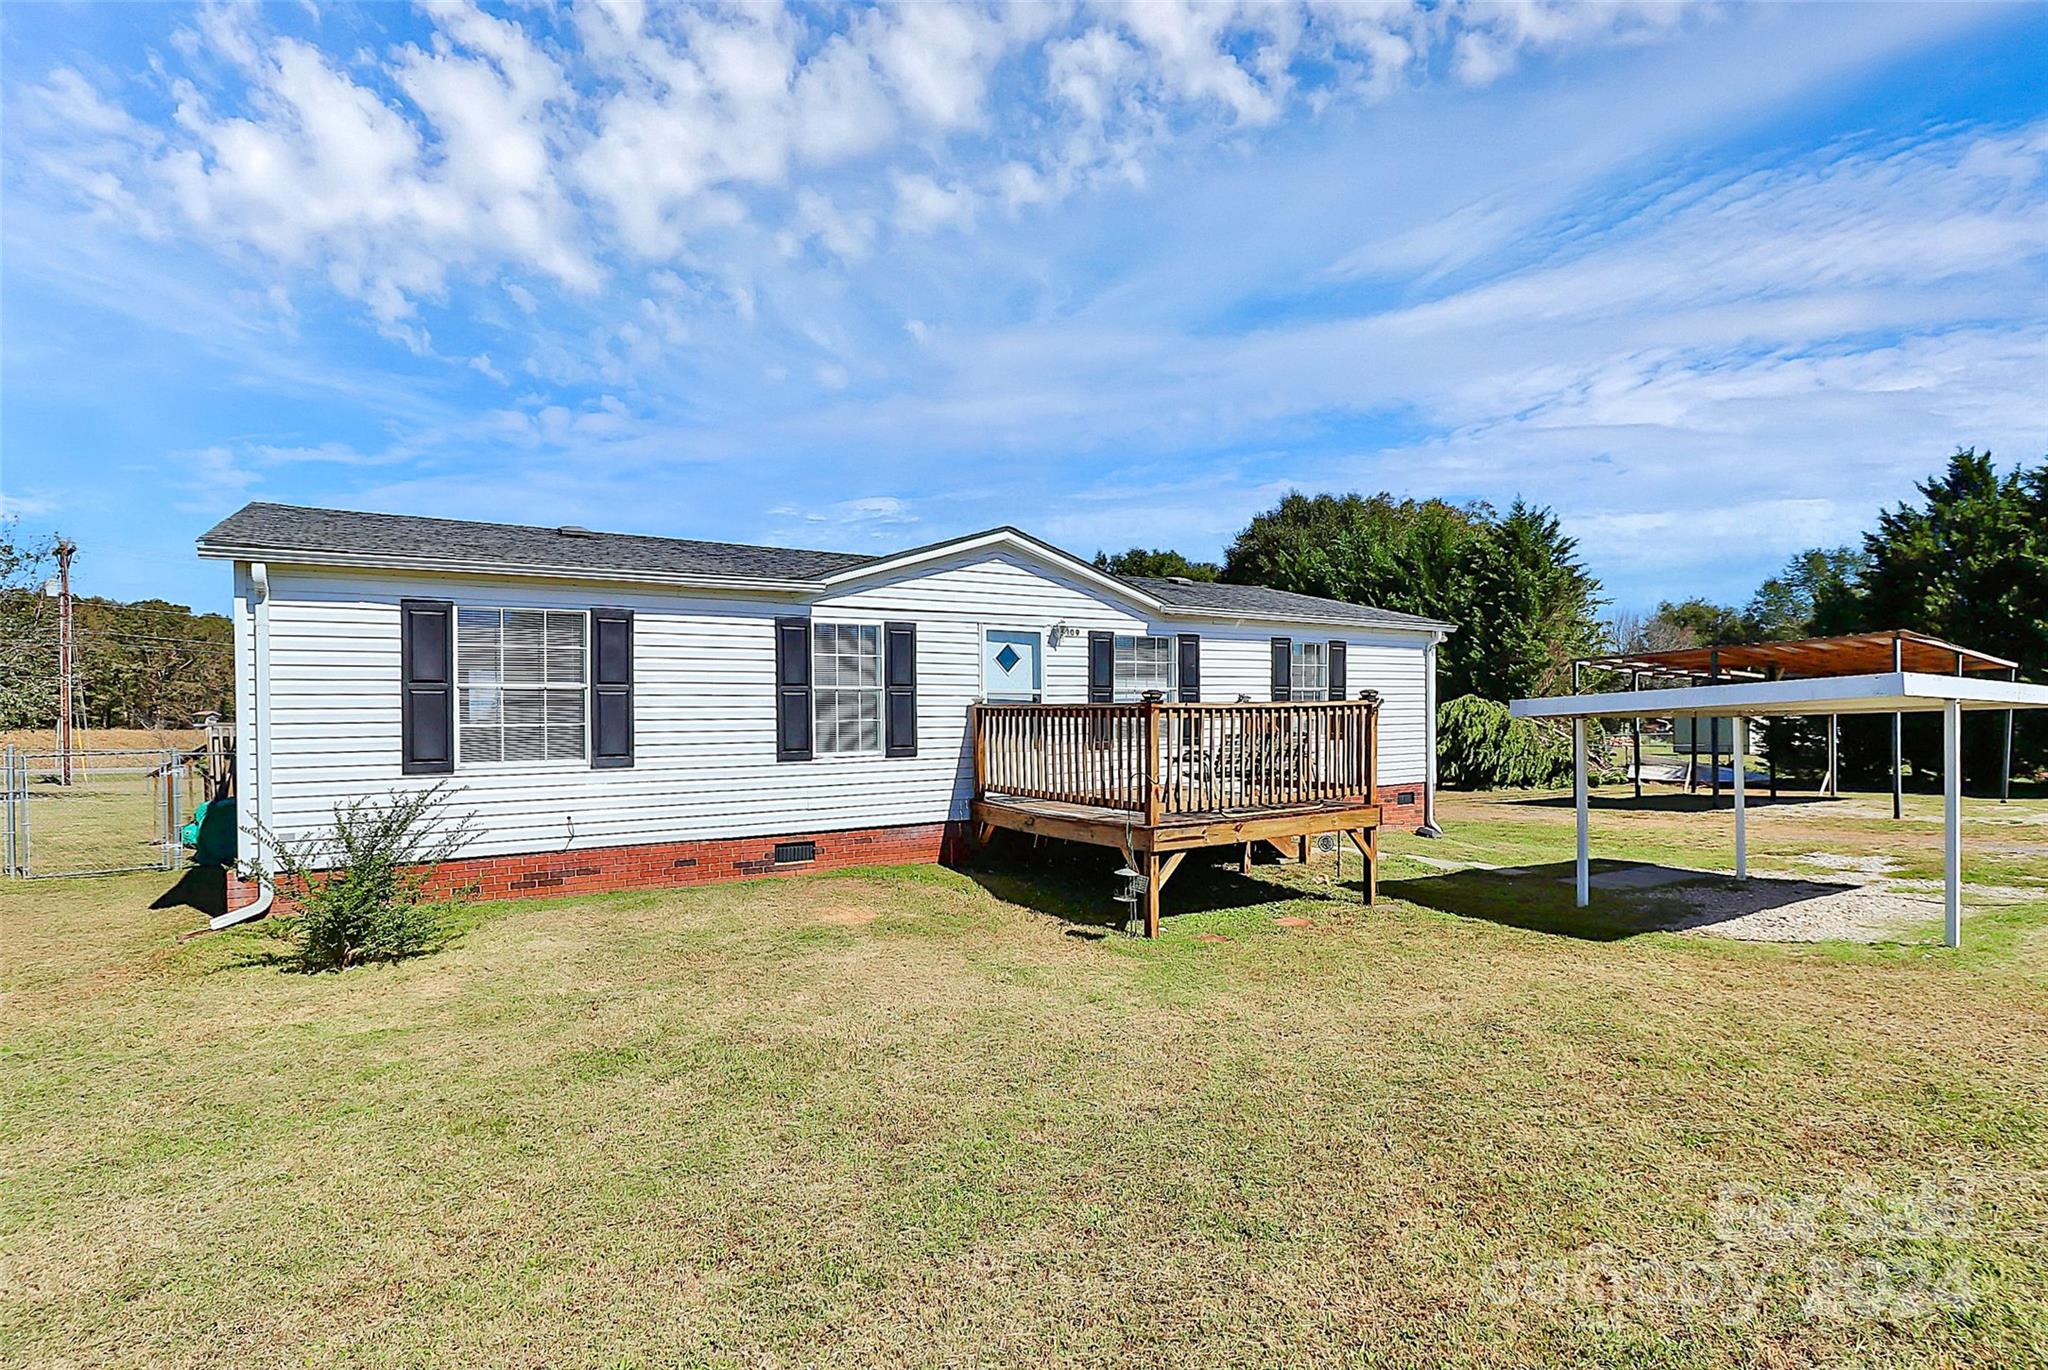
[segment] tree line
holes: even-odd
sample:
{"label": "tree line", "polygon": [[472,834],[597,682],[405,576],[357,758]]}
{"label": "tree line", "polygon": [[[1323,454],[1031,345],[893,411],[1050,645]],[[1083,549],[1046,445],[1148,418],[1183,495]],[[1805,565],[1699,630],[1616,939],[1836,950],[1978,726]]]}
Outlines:
{"label": "tree line", "polygon": [[[206,712],[233,716],[232,624],[225,615],[196,613],[189,607],[158,599],[129,602],[73,594],[74,689],[73,723],[90,728],[186,728]],[[55,570],[54,539],[27,539],[11,519],[0,524],[0,730],[54,728],[60,709],[57,599],[45,590]]]}
{"label": "tree line", "polygon": [[[2020,662],[2023,678],[2048,668],[2048,461],[2001,472],[1990,453],[1960,448],[1942,471],[1917,486],[1918,498],[1884,511],[1857,544],[1801,551],[1737,607],[1699,598],[1663,602],[1652,613],[1606,609],[1606,596],[1551,510],[1518,500],[1502,512],[1489,504],[1403,499],[1387,494],[1288,494],[1233,538],[1221,563],[1197,561],[1167,548],[1098,553],[1095,565],[1114,573],[1256,584],[1443,619],[1459,626],[1439,650],[1439,693],[1446,704],[1467,694],[1494,701],[1563,691],[1573,659],[1592,655],[1908,628]],[[1848,778],[1876,784],[1890,768],[1889,720],[1843,721],[1842,760]],[[1778,761],[1792,774],[1815,769],[1824,750],[1817,727],[1794,724],[1780,728]],[[1937,773],[1939,719],[1917,718],[1907,720],[1906,761],[1916,778]],[[1979,724],[1965,729],[1966,772],[1979,780],[1995,774],[2004,730]],[[2048,727],[2023,713],[2014,738],[2015,774],[2048,768]]]}

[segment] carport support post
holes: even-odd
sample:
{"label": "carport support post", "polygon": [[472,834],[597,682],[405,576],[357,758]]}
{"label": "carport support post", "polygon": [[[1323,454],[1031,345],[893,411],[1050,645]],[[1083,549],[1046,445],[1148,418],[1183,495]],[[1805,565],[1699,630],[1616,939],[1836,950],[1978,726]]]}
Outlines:
{"label": "carport support post", "polygon": [[[1719,726],[1720,718],[1709,718],[1710,743],[1711,793],[1713,807],[1717,808],[1721,794],[1719,767],[1721,754]],[[1720,677],[1717,648],[1710,651],[1710,683],[1718,684]]]}
{"label": "carport support post", "polygon": [[[2005,711],[2005,725],[2000,797],[2000,803],[2009,802],[2012,751],[2014,731],[2014,710],[2009,709]],[[2009,680],[2016,683],[2018,679],[2018,667],[2009,669]]]}
{"label": "carport support post", "polygon": [[[1895,820],[1903,818],[1902,763],[1902,713],[1894,712],[1892,716],[1892,749],[1891,766],[1893,801],[1893,816]],[[1902,642],[1895,633],[1893,640],[1893,673],[1903,672]]]}
{"label": "carport support post", "polygon": [[1747,880],[1746,820],[1746,761],[1748,718],[1737,717],[1732,719],[1731,761],[1732,765],[1732,797],[1734,817],[1735,872],[1737,880]]}
{"label": "carport support post", "polygon": [[1943,707],[1944,869],[1945,944],[1952,948],[1960,947],[1960,808],[1962,765],[1961,742],[1961,702],[1952,698],[1945,701]]}
{"label": "carport support post", "polygon": [[1829,715],[1827,727],[1827,752],[1826,777],[1823,788],[1824,795],[1831,798],[1838,797],[1839,792],[1838,767],[1838,727],[1839,719],[1837,715]]}
{"label": "carport support post", "polygon": [[1575,808],[1576,814],[1576,878],[1575,901],[1577,907],[1586,907],[1589,902],[1589,848],[1586,724],[1584,717],[1575,717],[1572,721]]}
{"label": "carport support post", "polygon": [[[1637,800],[1642,799],[1642,779],[1641,720],[1640,716],[1632,716],[1630,722],[1633,776],[1633,797]],[[1631,672],[1630,692],[1640,692],[1640,672]]]}

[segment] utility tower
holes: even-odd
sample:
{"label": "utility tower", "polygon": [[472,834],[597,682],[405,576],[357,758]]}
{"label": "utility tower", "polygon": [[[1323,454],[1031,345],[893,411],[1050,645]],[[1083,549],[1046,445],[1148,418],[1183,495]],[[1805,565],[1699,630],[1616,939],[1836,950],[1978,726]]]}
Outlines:
{"label": "utility tower", "polygon": [[72,707],[74,696],[74,662],[73,609],[69,580],[71,560],[77,549],[69,539],[60,539],[55,547],[59,568],[58,625],[58,668],[60,691],[60,704],[57,720],[57,746],[60,783],[69,787],[73,779]]}

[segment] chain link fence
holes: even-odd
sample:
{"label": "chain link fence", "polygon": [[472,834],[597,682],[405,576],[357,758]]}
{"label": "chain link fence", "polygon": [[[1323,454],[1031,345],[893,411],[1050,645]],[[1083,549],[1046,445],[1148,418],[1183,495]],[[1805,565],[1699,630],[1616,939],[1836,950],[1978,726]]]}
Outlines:
{"label": "chain link fence", "polygon": [[198,794],[192,759],[176,750],[72,750],[69,755],[8,747],[0,751],[0,870],[13,877],[33,878],[175,868],[182,855],[181,829]]}

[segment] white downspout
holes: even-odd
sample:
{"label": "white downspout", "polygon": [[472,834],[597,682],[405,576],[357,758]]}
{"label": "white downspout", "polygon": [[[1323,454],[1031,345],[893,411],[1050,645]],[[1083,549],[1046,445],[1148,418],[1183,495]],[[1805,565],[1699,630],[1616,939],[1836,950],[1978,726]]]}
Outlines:
{"label": "white downspout", "polygon": [[252,904],[210,918],[210,928],[217,930],[261,917],[271,909],[276,897],[261,836],[270,824],[269,745],[270,648],[269,633],[270,591],[265,562],[249,563],[250,645],[252,687],[245,718],[238,719],[237,804],[253,800],[254,825],[238,825],[241,836],[248,837],[260,883],[259,896]]}
{"label": "white downspout", "polygon": [[1436,822],[1436,798],[1438,763],[1437,734],[1437,652],[1440,636],[1432,633],[1425,651],[1425,688],[1424,693],[1426,768],[1424,780],[1423,823],[1417,834],[1427,838],[1441,838],[1442,833]]}

